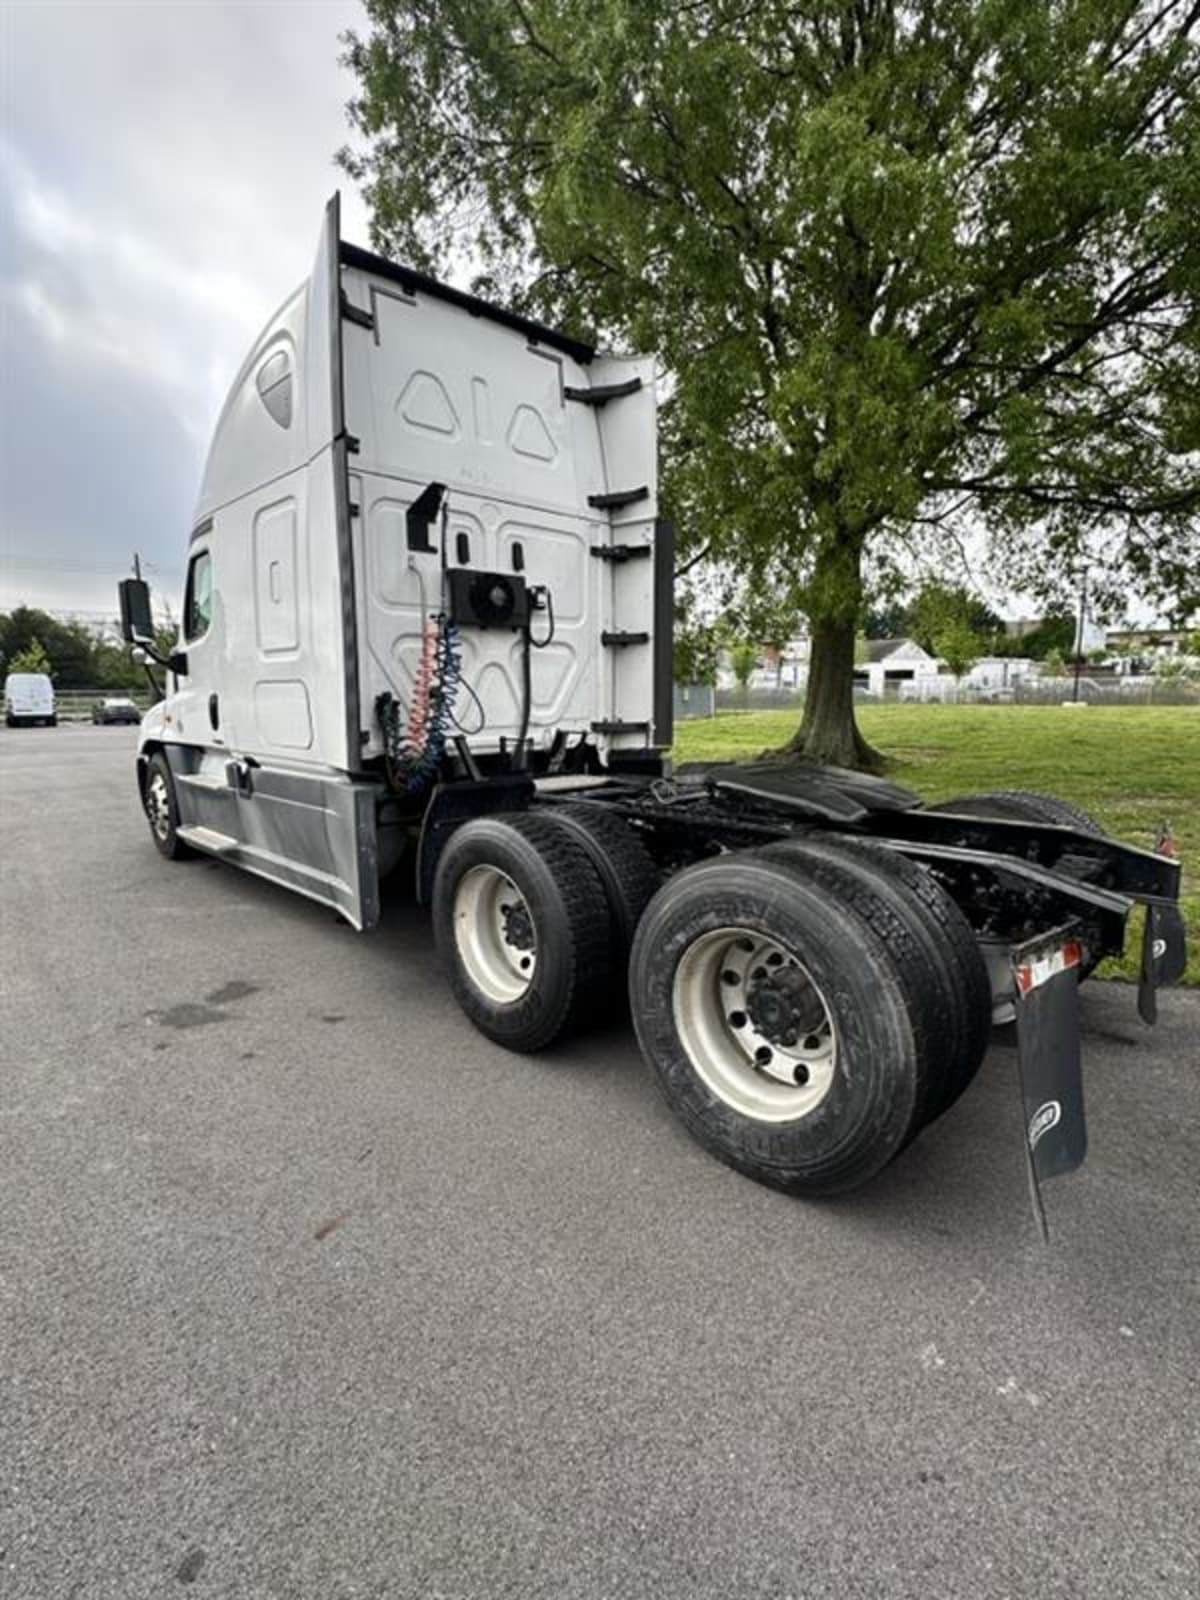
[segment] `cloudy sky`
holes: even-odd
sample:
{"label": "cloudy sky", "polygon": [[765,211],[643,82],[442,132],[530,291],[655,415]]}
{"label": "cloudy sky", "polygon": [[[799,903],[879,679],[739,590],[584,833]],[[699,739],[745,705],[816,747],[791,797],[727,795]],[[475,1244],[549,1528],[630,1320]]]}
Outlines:
{"label": "cloudy sky", "polygon": [[366,209],[332,162],[349,135],[344,108],[355,83],[338,62],[340,32],[366,23],[358,0],[0,0],[0,610],[24,601],[51,609],[111,616],[116,585],[138,549],[157,589],[177,605],[186,543],[208,439],[228,385],[265,319],[310,269],[325,200],[341,185],[344,235],[366,244]]}
{"label": "cloudy sky", "polygon": [[91,612],[115,611],[115,585],[137,548],[152,568],[152,579],[175,598],[208,436],[230,381],[263,321],[310,269],[324,202],[341,185],[344,235],[366,243],[366,210],[333,164],[333,153],[348,137],[344,108],[354,82],[338,63],[340,31],[364,23],[355,0],[143,0],[139,3],[0,0],[0,610],[19,602]]}

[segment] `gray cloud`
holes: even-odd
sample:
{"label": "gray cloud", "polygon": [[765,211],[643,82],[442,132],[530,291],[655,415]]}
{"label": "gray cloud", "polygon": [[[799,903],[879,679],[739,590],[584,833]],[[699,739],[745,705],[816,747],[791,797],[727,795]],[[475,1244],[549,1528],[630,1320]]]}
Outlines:
{"label": "gray cloud", "polygon": [[[3,118],[0,124],[0,517],[0,607],[25,599],[54,608],[112,610],[114,584],[138,547],[173,600],[211,426],[246,348],[273,309],[309,270],[324,201],[339,182],[332,155],[347,136],[343,106],[354,85],[337,63],[339,32],[363,20],[352,0],[312,0],[306,4],[11,4],[5,7]],[[356,194],[343,192],[343,230],[364,240],[367,219]]]}

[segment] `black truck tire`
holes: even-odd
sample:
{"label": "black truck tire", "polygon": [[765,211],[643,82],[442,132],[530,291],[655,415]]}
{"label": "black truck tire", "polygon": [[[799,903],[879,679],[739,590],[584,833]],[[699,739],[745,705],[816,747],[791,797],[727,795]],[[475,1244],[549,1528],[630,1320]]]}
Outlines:
{"label": "black truck tire", "polygon": [[862,908],[875,927],[889,938],[908,981],[924,993],[923,1005],[933,1031],[927,1048],[928,1082],[919,1126],[927,1125],[948,1110],[974,1078],[982,1062],[990,1036],[992,1003],[987,971],[968,921],[925,868],[875,841],[844,835],[809,834],[770,845],[764,853],[790,856],[800,864],[820,858],[860,872],[874,896],[891,899],[898,922],[888,921],[888,913],[873,911],[865,901]]}
{"label": "black truck tire", "polygon": [[1105,830],[1088,812],[1055,796],[1032,791],[1005,790],[960,797],[938,803],[927,809],[939,813],[957,813],[969,816],[1006,820],[1040,822],[1071,828],[1100,837],[1105,836]]}
{"label": "black truck tire", "polygon": [[668,880],[651,902],[639,925],[630,962],[631,1011],[639,1043],[669,1104],[697,1140],[720,1160],[762,1183],[794,1194],[820,1196],[847,1191],[869,1180],[902,1148],[919,1119],[926,1089],[921,1044],[929,1024],[886,938],[862,909],[815,883],[810,872],[781,857],[737,851],[684,869]]}
{"label": "black truck tire", "polygon": [[537,813],[562,830],[584,851],[600,876],[609,910],[613,957],[622,987],[627,960],[638,922],[647,905],[661,884],[660,874],[646,846],[625,819],[604,805],[593,802],[571,802],[547,807]]}
{"label": "black truck tire", "polygon": [[838,839],[843,847],[869,855],[881,871],[905,886],[922,907],[928,920],[938,930],[954,974],[965,1012],[965,1041],[956,1072],[952,1072],[945,1086],[945,1097],[940,1104],[932,1104],[926,1116],[927,1124],[948,1110],[974,1079],[984,1059],[992,1031],[992,992],[987,969],[972,927],[956,903],[925,866],[874,840],[845,834]]}
{"label": "black truck tire", "polygon": [[544,1048],[587,1017],[598,995],[611,981],[610,914],[599,875],[583,848],[541,814],[518,813],[470,820],[452,833],[438,860],[431,899],[434,939],[452,989],[466,1015],[485,1036],[514,1051],[531,1052]]}
{"label": "black truck tire", "polygon": [[165,756],[160,750],[150,757],[143,786],[143,804],[155,846],[164,857],[172,861],[192,858],[196,852],[178,835],[179,818],[177,798],[172,772]]}
{"label": "black truck tire", "polygon": [[[1055,796],[1033,791],[1005,790],[955,798],[927,808],[936,812],[955,812],[968,816],[1040,823],[1071,828],[1078,832],[1106,838],[1106,830],[1085,810]],[[1085,981],[1095,970],[1101,959],[1100,952],[1084,939],[1084,958],[1080,970],[1080,982]]]}

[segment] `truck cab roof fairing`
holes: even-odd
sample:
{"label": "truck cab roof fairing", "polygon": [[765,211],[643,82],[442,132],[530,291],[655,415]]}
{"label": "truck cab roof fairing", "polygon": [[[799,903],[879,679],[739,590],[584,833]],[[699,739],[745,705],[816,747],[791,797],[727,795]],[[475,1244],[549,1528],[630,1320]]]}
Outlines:
{"label": "truck cab roof fairing", "polygon": [[343,264],[396,282],[410,294],[423,293],[448,302],[468,311],[472,315],[486,318],[525,334],[531,342],[558,350],[585,366],[596,356],[595,347],[591,344],[467,292],[457,289],[421,272],[404,266],[342,240],[339,257]]}
{"label": "truck cab roof fairing", "polygon": [[[305,394],[307,300],[312,279],[307,279],[286,298],[264,325],[233,381],[215,426],[193,519],[195,524],[207,519],[217,508],[262,482],[260,438],[286,471],[326,441],[310,439]],[[531,343],[562,352],[583,365],[591,364],[597,352],[591,344],[350,243],[340,241],[339,262],[392,281],[410,294],[426,294],[525,335]],[[272,356],[276,345],[290,349],[294,382],[302,391],[293,403],[291,427],[279,429],[254,382],[260,366]],[[289,450],[280,431],[293,443]]]}
{"label": "truck cab roof fairing", "polygon": [[[308,282],[304,282],[288,296],[269,319],[254,342],[231,385],[214,428],[193,519],[194,525],[212,517],[213,512],[278,472],[300,465],[307,452],[304,421],[304,335]],[[255,380],[259,370],[278,350],[288,350],[296,393],[293,399],[290,424],[283,428],[267,406]]]}

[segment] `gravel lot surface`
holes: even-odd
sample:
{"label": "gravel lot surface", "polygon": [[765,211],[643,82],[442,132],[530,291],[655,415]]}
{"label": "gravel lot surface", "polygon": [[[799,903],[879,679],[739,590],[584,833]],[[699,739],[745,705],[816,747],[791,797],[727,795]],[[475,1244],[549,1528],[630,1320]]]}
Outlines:
{"label": "gravel lot surface", "polygon": [[1083,1171],[1046,1189],[1052,1244],[1040,1245],[1027,1206],[1013,1051],[999,1042],[971,1093],[869,1189],[839,1204],[796,1204],[726,1171],[692,1143],[660,1102],[625,1025],[533,1060],[510,1056],[472,1032],[439,979],[423,914],[394,893],[379,933],[361,937],[319,908],[216,863],[166,864],[152,848],[133,790],[134,729],[0,730],[3,901],[0,973],[0,1596],[45,1600],[170,1596],[600,1600],[1084,1597],[1195,1597],[1200,1591],[1200,993],[1164,995],[1156,1032],[1140,1026],[1131,989],[1094,985],[1084,992],[1091,1154]]}

